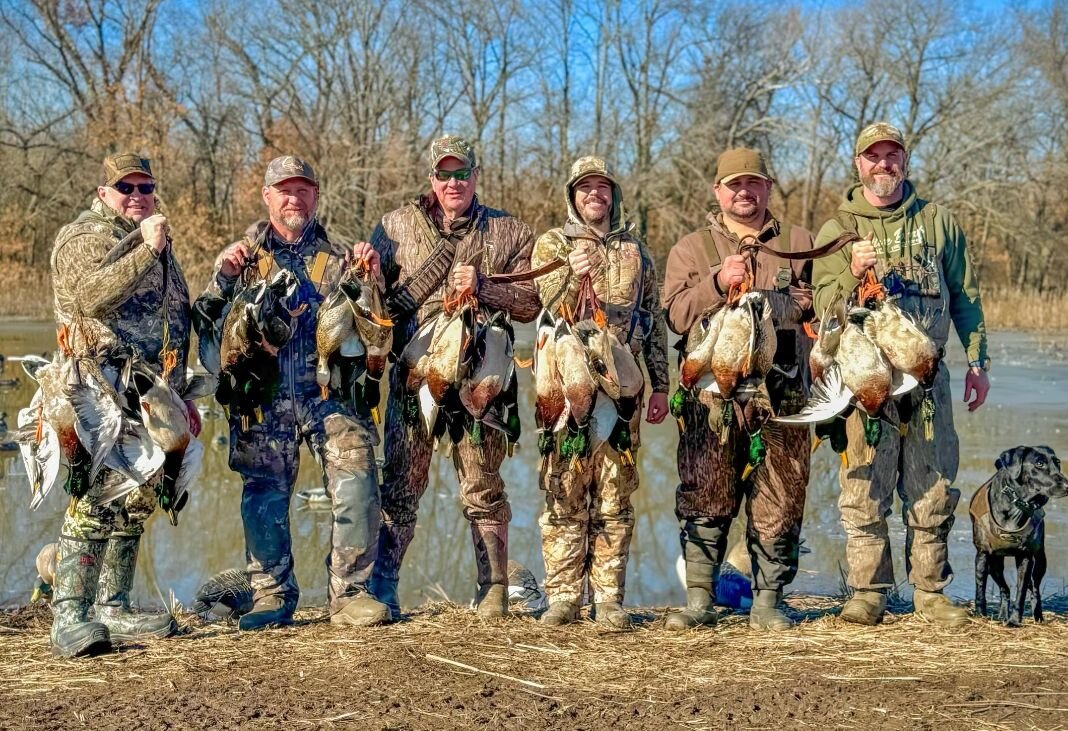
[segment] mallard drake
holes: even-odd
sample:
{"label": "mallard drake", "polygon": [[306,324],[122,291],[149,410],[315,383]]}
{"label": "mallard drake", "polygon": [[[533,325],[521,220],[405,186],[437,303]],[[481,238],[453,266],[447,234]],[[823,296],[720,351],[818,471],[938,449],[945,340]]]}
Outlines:
{"label": "mallard drake", "polygon": [[381,422],[378,406],[381,396],[380,385],[393,342],[393,321],[389,318],[384,302],[381,284],[368,267],[357,264],[351,277],[342,281],[340,287],[352,303],[355,327],[366,350],[366,372],[361,396],[370,409],[375,424]]}
{"label": "mallard drake", "polygon": [[468,372],[472,362],[475,328],[476,310],[473,303],[467,302],[450,313],[444,311],[438,315],[427,352],[426,373],[426,382],[434,402],[440,406],[444,403],[448,391],[458,389]]}
{"label": "mallard drake", "polygon": [[220,362],[221,368],[216,396],[219,403],[246,419],[255,416],[259,419],[259,410],[273,399],[278,386],[279,372],[277,357],[278,351],[288,343],[293,333],[291,321],[295,313],[289,311],[285,303],[296,291],[299,284],[295,276],[287,270],[281,270],[268,282],[262,281],[245,288],[237,294],[223,322],[220,347]]}
{"label": "mallard drake", "polygon": [[537,321],[537,329],[532,368],[535,381],[536,400],[535,405],[535,421],[538,431],[538,450],[540,457],[539,471],[544,467],[546,458],[555,450],[555,439],[554,432],[563,426],[561,417],[564,415],[566,403],[560,375],[557,364],[555,330],[556,322],[548,310],[543,310]]}
{"label": "mallard drake", "polygon": [[496,312],[487,321],[476,326],[473,362],[469,373],[463,380],[459,389],[460,401],[475,420],[482,420],[493,403],[510,384],[515,374],[512,337],[505,323],[503,313]]}
{"label": "mallard drake", "polygon": [[711,372],[714,385],[710,382],[707,388],[727,399],[733,398],[742,382],[760,383],[771,369],[777,343],[771,316],[771,306],[761,292],[746,292],[734,306],[724,306],[712,315],[702,318],[691,329],[687,342],[688,350],[681,367],[680,382],[687,389],[701,386],[702,377]]}

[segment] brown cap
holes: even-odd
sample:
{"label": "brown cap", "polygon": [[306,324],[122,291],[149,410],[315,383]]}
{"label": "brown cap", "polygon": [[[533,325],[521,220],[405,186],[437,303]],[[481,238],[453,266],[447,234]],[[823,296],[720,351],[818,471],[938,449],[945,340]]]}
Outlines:
{"label": "brown cap", "polygon": [[740,176],[749,175],[760,177],[770,181],[774,181],[768,172],[765,156],[759,151],[747,148],[735,148],[722,153],[718,159],[715,183],[727,182]]}
{"label": "brown cap", "polygon": [[307,180],[318,187],[318,180],[311,166],[306,162],[294,156],[280,156],[270,161],[265,172],[264,182],[266,186],[271,186],[288,179],[295,178],[302,178]]}
{"label": "brown cap", "polygon": [[903,136],[899,129],[885,122],[876,122],[863,129],[857,139],[855,147],[855,155],[859,156],[871,146],[882,141],[894,142],[907,152]]}
{"label": "brown cap", "polygon": [[448,157],[455,157],[472,169],[477,167],[477,158],[474,148],[468,140],[455,135],[446,135],[436,139],[431,143],[430,154],[431,170],[436,169],[442,160]]}
{"label": "brown cap", "polygon": [[149,160],[133,153],[118,153],[106,157],[103,162],[103,182],[104,186],[110,186],[131,174],[142,174],[154,179],[150,166]]}

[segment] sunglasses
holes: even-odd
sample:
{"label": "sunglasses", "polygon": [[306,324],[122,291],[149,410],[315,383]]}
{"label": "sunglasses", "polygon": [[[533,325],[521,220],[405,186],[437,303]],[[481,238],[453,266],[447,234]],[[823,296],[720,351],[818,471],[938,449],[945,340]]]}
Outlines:
{"label": "sunglasses", "polygon": [[459,181],[467,181],[473,172],[471,168],[463,168],[451,171],[445,170],[434,170],[433,175],[438,181],[445,182],[451,179],[455,179]]}
{"label": "sunglasses", "polygon": [[155,183],[144,183],[134,184],[123,181],[118,181],[112,187],[123,195],[128,195],[132,194],[135,188],[141,195],[149,195],[153,193],[156,187]]}

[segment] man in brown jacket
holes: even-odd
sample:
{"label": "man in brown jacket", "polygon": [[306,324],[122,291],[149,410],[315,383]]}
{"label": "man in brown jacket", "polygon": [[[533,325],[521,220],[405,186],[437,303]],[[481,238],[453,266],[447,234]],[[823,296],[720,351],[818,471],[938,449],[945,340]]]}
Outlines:
{"label": "man in brown jacket", "polygon": [[[534,320],[541,306],[532,282],[504,283],[487,280],[487,275],[528,272],[534,239],[529,226],[506,213],[483,205],[475,194],[479,171],[475,150],[466,139],[448,135],[433,141],[430,152],[430,192],[385,216],[372,234],[372,245],[379,253],[388,291],[387,303],[394,321],[394,356],[399,355],[418,327],[441,312],[445,295],[470,290],[484,310],[505,312],[520,323]],[[401,367],[391,369],[385,428],[385,464],[381,490],[383,521],[379,534],[379,550],[372,581],[374,595],[389,605],[395,618],[399,613],[397,586],[402,559],[414,535],[418,503],[427,486],[432,441],[423,424],[406,425],[402,411],[407,393]],[[507,614],[507,528],[512,515],[499,470],[507,449],[504,433],[488,428],[477,447],[466,434],[453,451],[465,516],[470,522],[478,570],[478,614],[484,618],[498,618]]]}
{"label": "man in brown jacket", "polygon": [[[715,623],[715,585],[724,555],[730,524],[745,496],[748,521],[746,539],[753,566],[754,598],[750,618],[752,628],[779,630],[793,625],[780,608],[782,589],[796,576],[801,523],[809,472],[808,428],[765,423],[760,432],[767,451],[765,460],[742,480],[751,441],[743,430],[722,421],[723,402],[718,395],[703,391],[683,396],[678,453],[679,485],[676,496],[676,513],[681,525],[681,542],[686,565],[687,609],[669,616],[666,628],[677,630]],[[722,212],[708,216],[707,226],[682,238],[670,251],[666,267],[665,304],[669,328],[685,338],[696,321],[724,306],[728,292],[752,276],[753,288],[764,293],[771,304],[777,339],[776,366],[766,379],[769,403],[762,412],[796,413],[805,402],[808,346],[801,324],[811,316],[810,266],[778,257],[765,250],[741,249],[745,243],[759,243],[772,250],[798,252],[812,249],[811,233],[779,222],[766,208],[773,183],[761,152],[733,148],[720,156],[713,190]]]}

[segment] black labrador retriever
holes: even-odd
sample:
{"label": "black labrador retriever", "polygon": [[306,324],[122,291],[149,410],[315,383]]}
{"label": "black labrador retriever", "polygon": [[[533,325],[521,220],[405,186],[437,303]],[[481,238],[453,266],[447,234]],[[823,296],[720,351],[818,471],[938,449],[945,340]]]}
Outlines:
{"label": "black labrador retriever", "polygon": [[[969,510],[973,527],[973,542],[976,548],[975,571],[976,589],[975,610],[981,616],[987,613],[986,593],[987,577],[991,576],[1000,589],[998,619],[1010,626],[1020,626],[1029,586],[1034,592],[1034,621],[1042,622],[1040,585],[1047,566],[1044,544],[1044,505],[1052,498],[1068,496],[1068,478],[1061,472],[1061,464],[1053,450],[1045,446],[1028,447],[1020,446],[1002,452],[996,462],[997,473],[972,496]],[[1004,575],[1005,556],[1015,557],[1017,571],[1016,601],[1009,607],[1009,588]]]}

